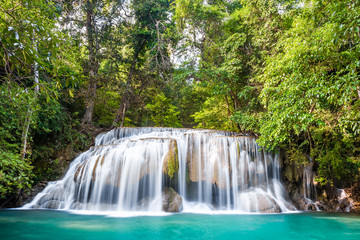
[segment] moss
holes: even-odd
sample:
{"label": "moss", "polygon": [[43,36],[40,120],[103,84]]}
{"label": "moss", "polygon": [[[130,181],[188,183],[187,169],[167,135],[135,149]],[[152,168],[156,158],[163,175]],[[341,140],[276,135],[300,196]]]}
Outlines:
{"label": "moss", "polygon": [[177,144],[175,140],[171,140],[170,142],[169,151],[164,160],[163,172],[169,176],[171,178],[173,178],[175,173],[177,173],[179,169],[178,152]]}
{"label": "moss", "polygon": [[239,157],[240,155],[240,145],[238,141],[237,143],[237,151]]}

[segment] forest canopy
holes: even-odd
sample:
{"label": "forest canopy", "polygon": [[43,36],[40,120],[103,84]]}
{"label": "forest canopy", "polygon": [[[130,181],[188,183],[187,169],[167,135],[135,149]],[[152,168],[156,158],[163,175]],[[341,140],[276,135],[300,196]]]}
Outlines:
{"label": "forest canopy", "polygon": [[54,172],[58,165],[58,153],[69,147],[78,150],[83,150],[90,138],[87,130],[96,128],[109,129],[113,127],[140,126],[204,128],[235,131],[257,137],[260,145],[268,150],[285,152],[287,161],[299,164],[313,163],[317,173],[317,182],[346,187],[359,179],[360,159],[360,2],[350,0],[123,0],[0,0],[0,196],[4,198],[30,186],[40,180],[53,180],[56,176]]}

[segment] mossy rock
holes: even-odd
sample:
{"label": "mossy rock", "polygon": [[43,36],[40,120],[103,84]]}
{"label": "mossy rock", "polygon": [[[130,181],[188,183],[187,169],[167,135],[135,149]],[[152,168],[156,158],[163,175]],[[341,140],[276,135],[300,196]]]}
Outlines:
{"label": "mossy rock", "polygon": [[166,155],[164,159],[163,166],[163,173],[167,175],[172,179],[177,172],[178,174],[179,166],[178,151],[177,144],[176,140],[172,139],[170,141],[169,147],[169,151]]}

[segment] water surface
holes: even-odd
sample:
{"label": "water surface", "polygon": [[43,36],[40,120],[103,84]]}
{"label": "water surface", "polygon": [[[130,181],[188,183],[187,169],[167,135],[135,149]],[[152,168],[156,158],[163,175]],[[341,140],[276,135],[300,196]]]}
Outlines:
{"label": "water surface", "polygon": [[135,239],[259,239],[293,239],[360,239],[360,216],[356,215],[342,214],[316,213],[239,215],[226,215],[188,214],[188,213],[158,216],[119,217],[96,215],[82,215],[61,211],[37,210],[2,210],[0,214],[0,239],[49,239],[53,240],[60,239]]}

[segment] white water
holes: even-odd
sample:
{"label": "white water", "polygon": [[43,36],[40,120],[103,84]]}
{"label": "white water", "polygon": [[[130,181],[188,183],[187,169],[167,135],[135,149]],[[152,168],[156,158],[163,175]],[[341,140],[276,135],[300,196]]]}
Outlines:
{"label": "white water", "polygon": [[316,189],[315,182],[315,174],[312,169],[313,169],[313,167],[312,163],[308,164],[309,165],[304,166],[303,179],[303,194],[304,200],[306,205],[312,205],[317,209],[315,210],[320,211],[319,207],[318,206]]}
{"label": "white water", "polygon": [[[286,201],[286,193],[280,179],[280,161],[278,155],[261,151],[254,138],[241,136],[237,136],[233,133],[219,131],[182,129],[156,128],[119,128],[97,136],[94,147],[83,153],[72,162],[67,173],[63,179],[49,184],[31,203],[27,204],[22,208],[49,208],[80,211],[105,211],[122,214],[146,212],[153,213],[162,213],[162,190],[165,185],[171,185],[183,199],[183,211],[202,213],[226,212],[257,213],[287,212],[296,209]],[[176,146],[178,161],[178,172],[170,182],[163,172],[164,160],[174,142]]]}
{"label": "white water", "polygon": [[313,164],[309,164],[305,166],[304,165],[303,182],[303,192],[304,198],[311,199],[317,199],[317,196],[314,182],[315,176],[315,175],[312,169],[313,168]]}

